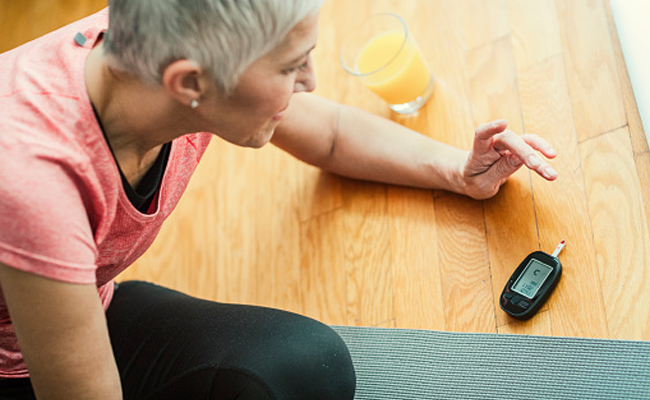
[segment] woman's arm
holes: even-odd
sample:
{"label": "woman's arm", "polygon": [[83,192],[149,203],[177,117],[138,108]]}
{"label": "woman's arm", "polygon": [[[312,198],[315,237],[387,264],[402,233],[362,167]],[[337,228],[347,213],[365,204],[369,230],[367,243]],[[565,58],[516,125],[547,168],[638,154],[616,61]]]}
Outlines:
{"label": "woman's arm", "polygon": [[25,272],[0,264],[0,283],[37,398],[41,400],[117,400],[122,399],[120,380],[112,351],[103,310],[95,284],[83,285],[60,282]]}
{"label": "woman's arm", "polygon": [[346,106],[309,94],[296,94],[272,140],[278,146],[304,161],[332,172],[354,178],[416,187],[447,190],[477,198],[487,198],[493,196],[508,177],[524,164],[549,180],[556,179],[556,173],[534,150],[540,150],[546,157],[553,158],[556,154],[548,143],[536,135],[517,135],[506,129],[507,122],[499,121],[482,125],[477,129],[473,149],[469,151],[461,150],[436,141],[393,122],[358,109]]}

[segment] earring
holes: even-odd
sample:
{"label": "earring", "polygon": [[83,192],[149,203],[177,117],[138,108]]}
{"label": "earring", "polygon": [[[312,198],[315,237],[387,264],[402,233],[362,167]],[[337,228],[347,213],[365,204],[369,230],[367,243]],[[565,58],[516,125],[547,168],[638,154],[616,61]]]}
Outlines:
{"label": "earring", "polygon": [[193,99],[192,101],[191,99],[190,106],[192,109],[196,109],[199,105],[199,101],[197,99]]}

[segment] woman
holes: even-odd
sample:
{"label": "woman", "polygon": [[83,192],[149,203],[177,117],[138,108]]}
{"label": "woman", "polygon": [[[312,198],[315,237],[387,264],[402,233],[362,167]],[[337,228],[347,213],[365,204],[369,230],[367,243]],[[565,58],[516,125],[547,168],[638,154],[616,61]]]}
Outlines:
{"label": "woman", "polygon": [[524,164],[550,181],[557,175],[535,150],[552,159],[556,154],[549,144],[535,135],[518,136],[507,130],[505,120],[479,126],[471,153],[451,148],[384,119],[307,94],[315,87],[310,54],[316,43],[318,10],[323,0],[111,0],[109,9],[84,19],[0,56],[0,170],[4,171],[0,187],[0,284],[3,290],[0,307],[0,399],[353,399],[355,374],[345,345],[330,328],[311,319],[273,309],[212,303],[143,282],[112,283],[114,278],[145,251],[178,201],[212,136],[243,146],[259,148],[270,141],[304,161],[344,176],[419,187],[445,189],[481,199],[494,195],[511,174]]}

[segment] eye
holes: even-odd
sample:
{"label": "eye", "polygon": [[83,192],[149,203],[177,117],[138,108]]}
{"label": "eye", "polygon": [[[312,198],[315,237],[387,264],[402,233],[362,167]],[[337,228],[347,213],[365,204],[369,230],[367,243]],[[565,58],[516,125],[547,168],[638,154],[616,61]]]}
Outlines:
{"label": "eye", "polygon": [[308,67],[309,62],[309,58],[307,58],[302,64],[292,67],[288,68],[283,71],[286,74],[290,74],[295,72],[299,70],[301,71]]}
{"label": "eye", "polygon": [[294,73],[298,68],[297,66],[295,67],[288,68],[282,71],[283,73],[284,74],[288,75]]}
{"label": "eye", "polygon": [[306,61],[299,66],[298,65],[298,69],[302,71],[303,70],[307,68],[310,60],[311,59],[307,58]]}

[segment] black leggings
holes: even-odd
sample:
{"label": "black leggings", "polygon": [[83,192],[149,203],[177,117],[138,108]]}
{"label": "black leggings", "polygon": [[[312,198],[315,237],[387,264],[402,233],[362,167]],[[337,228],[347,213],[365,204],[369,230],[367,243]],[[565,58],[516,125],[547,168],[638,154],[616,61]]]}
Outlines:
{"label": "black leggings", "polygon": [[[108,326],[114,353],[120,373],[125,400],[312,400],[352,400],[354,396],[355,376],[349,353],[343,341],[331,328],[319,322],[293,313],[261,307],[217,303],[198,299],[150,283],[131,281],[120,284],[107,311]],[[0,399],[28,400],[34,399],[28,379],[0,381]]]}

